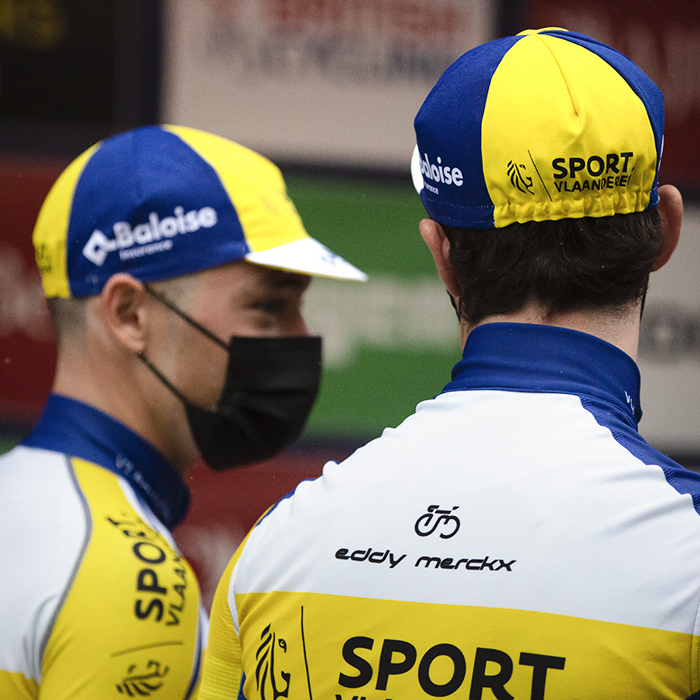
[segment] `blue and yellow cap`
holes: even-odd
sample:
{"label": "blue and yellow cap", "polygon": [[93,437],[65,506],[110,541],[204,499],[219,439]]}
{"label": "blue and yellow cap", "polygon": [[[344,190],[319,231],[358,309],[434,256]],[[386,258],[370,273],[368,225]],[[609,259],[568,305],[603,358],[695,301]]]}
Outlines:
{"label": "blue and yellow cap", "polygon": [[34,230],[33,241],[46,297],[84,297],[98,294],[111,275],[125,271],[145,283],[172,278],[241,259],[260,265],[310,275],[362,281],[367,276],[308,235],[290,198],[279,169],[266,158],[238,144],[205,132],[179,126],[149,126],[122,133],[96,144],[74,160],[58,178],[43,204]]}
{"label": "blue and yellow cap", "polygon": [[411,166],[414,183],[431,218],[445,225],[468,228],[500,228],[516,222],[607,216],[641,211],[658,205],[658,170],[662,150],[664,111],[662,93],[637,65],[615,50],[584,35],[557,28],[546,28],[492,41],[467,52],[446,70],[425,100],[414,121],[417,143]]}

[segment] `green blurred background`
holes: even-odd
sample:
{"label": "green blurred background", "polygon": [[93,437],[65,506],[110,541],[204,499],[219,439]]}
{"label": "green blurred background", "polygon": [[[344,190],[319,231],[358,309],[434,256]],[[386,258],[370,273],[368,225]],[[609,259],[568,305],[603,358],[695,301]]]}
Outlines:
{"label": "green blurred background", "polygon": [[426,215],[419,197],[409,180],[335,179],[288,175],[288,190],[310,234],[362,269],[371,277],[365,284],[313,280],[306,308],[312,330],[324,336],[325,360],[322,388],[306,430],[306,436],[360,439],[377,435],[387,426],[395,426],[415,409],[416,402],[436,395],[449,380],[451,367],[460,357],[457,321],[441,284],[428,249],[420,237],[418,223]]}

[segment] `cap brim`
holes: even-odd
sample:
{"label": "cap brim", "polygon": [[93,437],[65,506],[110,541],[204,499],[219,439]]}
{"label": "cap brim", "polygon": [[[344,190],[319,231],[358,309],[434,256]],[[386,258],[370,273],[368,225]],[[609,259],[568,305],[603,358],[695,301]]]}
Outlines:
{"label": "cap brim", "polygon": [[252,252],[245,255],[244,259],[253,264],[307,275],[324,277],[343,280],[366,281],[369,276],[331,251],[313,238],[307,237],[264,251]]}
{"label": "cap brim", "polygon": [[414,186],[419,195],[424,187],[424,183],[421,168],[421,158],[418,145],[416,145],[413,152],[411,160],[411,173]]}

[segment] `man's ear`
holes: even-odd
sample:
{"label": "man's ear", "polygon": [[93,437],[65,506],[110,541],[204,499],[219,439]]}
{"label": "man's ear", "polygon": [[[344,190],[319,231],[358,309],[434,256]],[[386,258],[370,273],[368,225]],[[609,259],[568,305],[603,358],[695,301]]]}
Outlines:
{"label": "man's ear", "polygon": [[421,235],[433,255],[437,270],[450,295],[454,298],[458,298],[459,294],[459,287],[457,281],[457,277],[449,258],[450,247],[450,243],[442,226],[433,220],[428,218],[421,220],[419,227]]}
{"label": "man's ear", "polygon": [[681,229],[683,210],[682,196],[676,187],[669,185],[664,185],[659,188],[659,202],[658,209],[661,217],[664,234],[664,244],[661,252],[653,268],[655,272],[668,262],[678,243]]}
{"label": "man's ear", "polygon": [[143,284],[138,280],[130,275],[123,273],[117,273],[108,279],[100,294],[99,305],[105,325],[121,346],[136,353],[142,352],[145,346],[146,326],[146,313],[147,294]]}

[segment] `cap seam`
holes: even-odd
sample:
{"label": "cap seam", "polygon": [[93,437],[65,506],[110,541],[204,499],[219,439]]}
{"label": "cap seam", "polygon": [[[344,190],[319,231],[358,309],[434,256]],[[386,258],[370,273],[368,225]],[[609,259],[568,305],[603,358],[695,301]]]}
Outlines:
{"label": "cap seam", "polygon": [[[541,42],[551,56],[557,67],[565,86],[571,102],[574,112],[577,117],[579,116],[579,112],[575,103],[571,89],[560,62],[548,44],[541,38],[545,35],[539,34],[534,35]],[[560,37],[555,37],[551,35],[547,35],[554,39],[558,39]],[[561,38],[562,41],[566,41],[566,39]]]}

